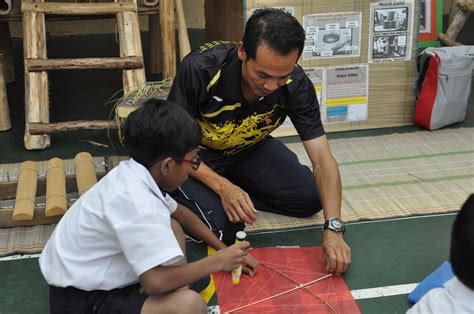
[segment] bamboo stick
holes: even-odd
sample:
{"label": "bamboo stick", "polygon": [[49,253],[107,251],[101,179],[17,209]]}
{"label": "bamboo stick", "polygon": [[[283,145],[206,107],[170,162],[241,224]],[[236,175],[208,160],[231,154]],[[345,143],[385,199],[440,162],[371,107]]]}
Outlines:
{"label": "bamboo stick", "polygon": [[95,168],[91,154],[87,152],[81,152],[75,156],[74,160],[76,169],[76,178],[79,195],[81,196],[97,182],[97,178],[95,172]]}
{"label": "bamboo stick", "polygon": [[[120,49],[120,57],[127,57],[134,56],[143,58],[138,18],[136,11],[132,12],[121,12],[117,14],[117,25],[119,37]],[[141,68],[122,71],[123,84],[125,93],[137,86],[146,82],[145,71],[143,67]],[[128,0],[126,2],[134,3],[132,1]]]}
{"label": "bamboo stick", "polygon": [[6,92],[6,89],[4,77],[3,64],[1,57],[0,60],[0,131],[4,131],[10,129],[11,127],[8,100]]}
{"label": "bamboo stick", "polygon": [[48,134],[58,132],[62,132],[73,131],[83,129],[94,129],[94,130],[118,128],[117,121],[99,120],[89,120],[91,121],[83,120],[79,120],[77,121],[73,121],[53,123],[29,123],[28,126],[31,135]]}
{"label": "bamboo stick", "polygon": [[35,201],[37,182],[37,163],[30,161],[26,161],[21,164],[16,196],[15,205],[13,212],[12,219],[15,220],[31,220],[33,217],[35,206]]}
{"label": "bamboo stick", "polygon": [[[0,22],[0,62],[3,62],[3,66],[4,80],[6,84],[10,83],[15,81],[15,73],[11,45],[10,27],[8,22],[4,21],[5,22]],[[1,18],[3,20],[7,18],[7,15]]]}
{"label": "bamboo stick", "polygon": [[73,3],[50,2],[46,3],[23,3],[21,9],[22,12],[33,12],[46,14],[63,15],[114,15],[118,13],[130,11],[132,12],[136,12],[136,7],[133,2],[111,3]]}
{"label": "bamboo stick", "polygon": [[[24,139],[25,147],[30,150],[39,149],[44,149],[50,145],[50,138],[46,135],[30,135],[28,129],[28,122],[38,122],[49,123],[49,108],[48,79],[47,72],[28,72],[25,65],[25,133]],[[24,48],[24,58],[27,59],[47,59],[46,52],[45,18],[43,13],[25,12],[23,16]],[[36,0],[41,3],[44,0]],[[27,2],[22,2],[23,6]]]}
{"label": "bamboo stick", "polygon": [[177,17],[178,27],[178,36],[180,56],[180,60],[182,60],[185,56],[191,52],[190,42],[189,40],[186,22],[185,19],[184,10],[182,0],[175,0]]}
{"label": "bamboo stick", "polygon": [[163,58],[163,79],[168,79],[173,80],[176,75],[176,51],[175,34],[174,15],[173,0],[160,0],[160,20],[162,40]]}
{"label": "bamboo stick", "polygon": [[58,158],[53,158],[48,161],[47,168],[48,166],[47,175],[46,195],[45,216],[47,217],[63,215],[66,211],[67,207],[66,190],[66,179],[64,161]]}
{"label": "bamboo stick", "polygon": [[143,68],[143,57],[124,57],[122,58],[97,58],[63,59],[26,59],[25,64],[27,71],[31,72],[55,70],[66,70],[89,69],[132,69]]}

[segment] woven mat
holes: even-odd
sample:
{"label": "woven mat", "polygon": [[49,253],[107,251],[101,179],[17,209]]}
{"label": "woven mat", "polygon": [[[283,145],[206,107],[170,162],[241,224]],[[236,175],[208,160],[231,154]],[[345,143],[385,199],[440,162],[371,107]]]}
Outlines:
{"label": "woven mat", "polygon": [[[343,185],[342,217],[346,221],[366,220],[457,211],[470,193],[474,192],[474,128],[462,128],[460,129],[446,129],[433,132],[422,131],[413,133],[397,134],[372,137],[338,139],[330,141],[331,149],[339,164]],[[35,253],[40,252],[56,225],[43,225],[41,226],[0,229],[0,256],[22,253]],[[259,211],[256,224],[246,227],[247,232],[304,227],[323,224],[322,212],[305,219],[282,216]],[[298,156],[302,163],[310,165],[301,143],[287,144]],[[99,160],[95,161],[98,168],[104,163]],[[9,171],[8,177],[16,176],[14,171]]]}
{"label": "woven mat", "polygon": [[[461,128],[459,129],[446,129],[430,132],[426,131],[370,137],[337,139],[330,141],[331,149],[339,164],[343,187],[342,218],[346,221],[368,220],[450,212],[457,211],[470,194],[474,192],[474,128]],[[302,227],[317,225],[324,223],[322,212],[308,218],[295,218],[274,214],[259,212],[257,222],[245,229],[249,232]],[[298,156],[301,163],[311,166],[301,143],[287,144]]]}

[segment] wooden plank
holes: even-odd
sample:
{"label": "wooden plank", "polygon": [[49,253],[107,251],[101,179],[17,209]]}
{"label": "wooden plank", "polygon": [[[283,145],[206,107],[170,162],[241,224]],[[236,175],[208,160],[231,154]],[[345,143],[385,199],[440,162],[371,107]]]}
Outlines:
{"label": "wooden plank", "polygon": [[161,30],[163,58],[163,79],[168,79],[172,81],[176,75],[176,51],[175,32],[174,13],[173,0],[160,0],[160,20]]}
{"label": "wooden plank", "polygon": [[[30,150],[39,149],[44,149],[50,145],[50,139],[48,135],[30,135],[28,129],[28,122],[36,122],[49,123],[49,105],[48,82],[47,72],[29,72],[25,70],[25,113],[26,117],[24,142],[26,149]],[[39,58],[46,59],[46,46],[45,19],[43,13],[25,12],[23,16],[24,46],[24,59]],[[38,0],[38,2],[43,2],[43,0]]]}
{"label": "wooden plank", "polygon": [[[120,47],[120,57],[129,57],[134,56],[143,58],[138,16],[136,12],[122,12],[117,14],[117,24]],[[122,71],[123,84],[125,93],[128,92],[137,86],[145,83],[146,81],[144,67],[140,69],[134,69]]]}
{"label": "wooden plank", "polygon": [[[11,40],[9,24],[8,22],[0,22],[0,62],[3,62],[3,66],[4,80],[6,84],[10,83],[15,81],[15,75],[11,45]],[[2,19],[6,17],[2,16]]]}
{"label": "wooden plank", "polygon": [[136,12],[136,7],[133,2],[111,3],[73,3],[50,2],[46,3],[22,3],[21,10],[23,12],[33,12],[46,14],[65,15],[114,15],[123,12]]}
{"label": "wooden plank", "polygon": [[25,66],[27,67],[27,71],[31,72],[55,70],[75,70],[82,69],[86,70],[93,69],[132,69],[143,68],[143,57],[131,57],[115,58],[111,57],[109,58],[84,58],[62,59],[25,59]]}
{"label": "wooden plank", "polygon": [[228,0],[224,1],[220,0],[205,0],[205,21],[206,19],[205,34],[206,42],[209,42],[219,40],[240,41],[242,39],[244,22],[243,19],[243,0]]}
{"label": "wooden plank", "polygon": [[7,96],[4,76],[3,65],[3,61],[0,57],[0,131],[4,131],[10,129],[11,127],[8,100]]}
{"label": "wooden plank", "polygon": [[29,123],[28,127],[30,134],[34,135],[55,133],[56,132],[60,132],[73,131],[83,129],[92,129],[96,130],[105,129],[118,128],[117,121],[99,120],[93,120],[89,121],[83,120],[76,120],[78,121],[73,121],[53,123]]}

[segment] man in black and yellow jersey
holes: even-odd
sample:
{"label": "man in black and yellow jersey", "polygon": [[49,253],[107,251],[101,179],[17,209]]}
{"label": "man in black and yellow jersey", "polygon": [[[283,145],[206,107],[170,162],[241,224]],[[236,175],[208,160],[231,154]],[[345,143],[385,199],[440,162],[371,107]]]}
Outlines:
{"label": "man in black and yellow jersey", "polygon": [[[256,218],[256,209],[290,216],[307,217],[323,209],[325,220],[323,248],[328,260],[328,270],[338,274],[346,271],[351,261],[350,248],[343,239],[344,227],[341,217],[341,181],[337,163],[331,153],[320,117],[319,106],[313,84],[301,68],[296,63],[303,50],[305,35],[303,28],[295,18],[282,10],[268,8],[255,11],[246,24],[243,40],[237,44],[228,42],[215,42],[204,45],[187,56],[181,64],[169,95],[168,99],[184,107],[200,124],[203,135],[200,157],[204,163],[174,194],[175,199],[194,211],[224,242],[231,244],[237,230],[244,229],[244,223],[252,224]],[[270,133],[282,124],[288,115],[301,138],[313,167],[313,172],[299,163],[297,156],[278,140],[271,137]]]}

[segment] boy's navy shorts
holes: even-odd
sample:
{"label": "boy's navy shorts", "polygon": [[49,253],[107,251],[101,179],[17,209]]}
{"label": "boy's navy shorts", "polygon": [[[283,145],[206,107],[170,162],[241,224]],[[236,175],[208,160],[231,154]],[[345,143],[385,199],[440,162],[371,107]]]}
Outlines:
{"label": "boy's navy shorts", "polygon": [[60,287],[49,286],[50,310],[52,314],[82,314],[87,313],[102,314],[115,313],[140,314],[143,305],[148,296],[146,293],[142,292],[141,286],[137,283],[123,288],[108,291],[100,290],[86,291],[71,287],[62,288]]}

